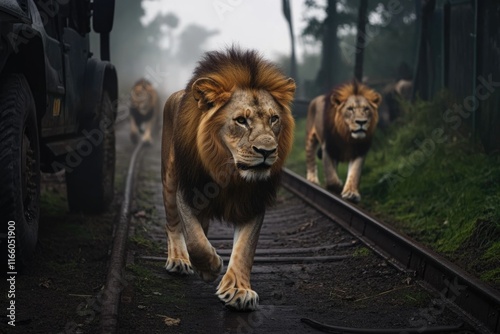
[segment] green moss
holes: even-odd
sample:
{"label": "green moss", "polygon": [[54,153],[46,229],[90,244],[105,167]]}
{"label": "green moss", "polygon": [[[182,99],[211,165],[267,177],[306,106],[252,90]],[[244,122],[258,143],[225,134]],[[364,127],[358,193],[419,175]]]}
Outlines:
{"label": "green moss", "polygon": [[296,130],[294,136],[294,144],[287,160],[286,165],[289,168],[299,174],[305,176],[306,171],[306,167],[305,163],[306,159],[305,150],[305,138],[306,118],[296,119]]}
{"label": "green moss", "polygon": [[131,264],[126,266],[126,269],[132,273],[136,276],[147,279],[150,279],[155,276],[154,275],[152,271],[148,269],[143,266],[138,265],[134,264]]}
{"label": "green moss", "polygon": [[424,307],[428,305],[429,305],[430,301],[431,301],[428,293],[423,291],[413,291],[409,293],[407,292],[402,293],[402,294],[401,298],[405,300],[407,305],[412,305],[416,307]]}
{"label": "green moss", "polygon": [[45,189],[41,192],[40,197],[40,204],[41,210],[43,215],[53,215],[57,216],[66,214],[68,211],[66,196],[60,189],[51,188],[49,189]]}
{"label": "green moss", "polygon": [[58,262],[54,261],[48,261],[45,266],[54,272],[61,273],[65,273],[72,272],[78,269],[77,267],[78,265],[79,264],[73,261],[66,261],[63,263]]}
{"label": "green moss", "polygon": [[177,280],[162,276],[155,272],[155,268],[149,269],[150,266],[156,267],[155,263],[151,262],[143,262],[145,263],[137,264],[127,265],[126,270],[133,275],[133,286],[142,293],[138,297],[138,303],[155,304],[165,305],[174,303],[181,306],[189,302],[185,296],[185,289],[189,288],[185,281]]}
{"label": "green moss", "polygon": [[363,257],[367,256],[371,254],[371,252],[368,248],[364,247],[360,247],[356,249],[353,254],[354,257]]}
{"label": "green moss", "polygon": [[134,234],[136,235],[129,237],[129,240],[137,246],[141,247],[154,252],[158,252],[161,248],[160,245],[154,242],[148,238],[138,234]]}

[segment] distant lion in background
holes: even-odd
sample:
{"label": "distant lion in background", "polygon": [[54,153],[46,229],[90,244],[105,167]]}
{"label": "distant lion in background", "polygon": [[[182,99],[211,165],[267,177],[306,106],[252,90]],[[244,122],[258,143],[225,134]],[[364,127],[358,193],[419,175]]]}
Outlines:
{"label": "distant lion in background", "polygon": [[[326,188],[333,192],[340,193],[342,198],[354,202],[360,202],[359,186],[362,167],[366,155],[371,145],[372,139],[378,120],[378,108],[382,100],[379,94],[365,85],[355,81],[333,89],[331,93],[314,98],[310,103],[308,109],[306,129],[306,154],[307,180],[319,184],[316,162],[316,155],[318,143],[321,148],[318,155],[323,159]],[[348,171],[346,182],[344,186],[337,174],[337,166],[339,162],[349,162]]]}
{"label": "distant lion in background", "polygon": [[130,93],[130,132],[131,139],[134,144],[137,143],[140,136],[142,141],[148,144],[153,144],[153,137],[159,129],[159,115],[160,111],[158,93],[151,83],[145,79],[139,79],[134,85]]}

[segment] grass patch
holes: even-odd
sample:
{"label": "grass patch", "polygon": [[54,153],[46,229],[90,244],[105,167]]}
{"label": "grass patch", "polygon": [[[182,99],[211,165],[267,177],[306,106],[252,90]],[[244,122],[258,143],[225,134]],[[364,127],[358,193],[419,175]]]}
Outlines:
{"label": "grass patch", "polygon": [[156,278],[151,270],[142,266],[135,264],[131,264],[126,266],[127,271],[128,270],[136,276],[141,278],[147,280],[155,279]]}
{"label": "grass patch", "polygon": [[[441,97],[432,102],[418,102],[413,105],[406,105],[404,115],[386,131],[377,131],[372,148],[368,155],[364,166],[360,190],[362,197],[361,205],[378,217],[419,241],[444,254],[474,273],[495,285],[500,285],[498,265],[500,258],[500,178],[500,155],[485,155],[480,145],[453,128],[454,123],[445,123],[443,116],[450,105],[446,97]],[[305,177],[305,120],[297,120],[295,144],[287,166]],[[345,180],[345,171],[338,174]]]}
{"label": "grass patch", "polygon": [[64,187],[57,188],[53,187],[41,187],[43,188],[40,195],[40,203],[41,213],[44,215],[54,215],[52,216],[62,215],[66,214],[69,210],[67,205],[66,194],[60,190]]}
{"label": "grass patch", "polygon": [[[133,275],[133,284],[140,294],[137,298],[137,303],[150,306],[155,305],[175,304],[176,305],[185,305],[187,301],[185,297],[185,290],[187,286],[186,282],[174,279],[171,279],[163,277],[156,272],[155,268],[148,268],[152,263],[144,263],[144,265],[140,264],[132,264],[126,266],[126,270]],[[153,267],[157,267],[155,264]]]}
{"label": "grass patch", "polygon": [[483,280],[491,282],[495,282],[498,284],[499,281],[500,283],[500,268],[496,268],[494,269],[485,271],[481,274],[480,278]]}
{"label": "grass patch", "polygon": [[150,239],[144,236],[138,234],[132,235],[134,236],[129,237],[129,240],[137,246],[143,248],[152,252],[159,252],[161,249],[160,245],[159,245]]}
{"label": "grass patch", "polygon": [[368,248],[364,247],[360,247],[355,250],[353,254],[354,257],[364,257],[370,255],[372,253]]}

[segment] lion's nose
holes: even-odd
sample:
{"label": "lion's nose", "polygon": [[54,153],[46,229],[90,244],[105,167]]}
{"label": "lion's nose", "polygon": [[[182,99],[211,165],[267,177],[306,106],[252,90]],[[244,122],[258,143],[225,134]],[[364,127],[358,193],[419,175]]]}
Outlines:
{"label": "lion's nose", "polygon": [[255,151],[263,156],[265,160],[268,156],[269,156],[276,151],[276,148],[271,150],[259,148],[255,146],[253,146],[254,151]]}
{"label": "lion's nose", "polygon": [[366,124],[367,122],[367,120],[357,120],[355,121],[358,125],[362,126]]}

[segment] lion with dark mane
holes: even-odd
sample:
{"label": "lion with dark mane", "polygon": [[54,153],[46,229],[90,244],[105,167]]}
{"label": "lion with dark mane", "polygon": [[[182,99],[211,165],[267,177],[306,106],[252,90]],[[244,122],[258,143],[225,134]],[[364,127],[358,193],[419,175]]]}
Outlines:
{"label": "lion with dark mane", "polygon": [[[361,174],[361,170],[366,155],[371,145],[372,139],[378,120],[378,108],[382,99],[379,94],[365,85],[354,81],[333,89],[331,93],[314,98],[309,104],[306,127],[306,154],[307,180],[319,184],[316,162],[316,152],[318,144],[321,148],[318,154],[323,161],[326,188],[333,192],[340,193],[342,198],[358,203],[361,197],[358,190]],[[337,166],[339,162],[349,162],[346,182],[344,186],[337,174]]]}
{"label": "lion with dark mane", "polygon": [[167,219],[168,254],[166,268],[169,272],[185,274],[197,273],[205,281],[214,281],[223,270],[223,261],[206,237],[210,220],[217,219],[234,224],[234,244],[228,267],[218,286],[216,294],[228,307],[239,310],[255,310],[258,304],[258,294],[250,288],[250,274],[256,247],[266,207],[272,203],[275,198],[281,170],[292,145],[294,121],[291,115],[290,106],[295,90],[295,84],[293,80],[284,76],[273,64],[263,59],[255,51],[243,51],[233,47],[223,52],[208,52],[199,63],[185,89],[171,95],[165,105],[162,144],[162,176],[164,201]]}

